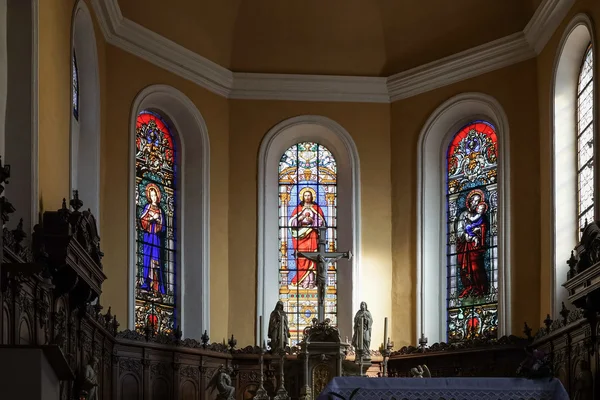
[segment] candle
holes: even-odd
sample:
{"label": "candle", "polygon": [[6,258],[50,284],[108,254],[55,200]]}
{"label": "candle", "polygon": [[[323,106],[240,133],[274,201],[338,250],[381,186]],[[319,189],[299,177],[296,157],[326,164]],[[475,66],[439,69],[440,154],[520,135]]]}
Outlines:
{"label": "candle", "polygon": [[364,337],[363,339],[364,331],[364,318],[361,317],[360,324],[359,339],[358,343],[361,350],[363,349],[363,343]]}
{"label": "candle", "polygon": [[259,342],[262,347],[262,345],[264,340],[263,325],[263,317],[261,314],[259,317],[259,322],[260,328],[259,326],[260,331]]}
{"label": "candle", "polygon": [[384,339],[383,343],[384,345],[384,351],[387,345],[388,327],[388,319],[389,318],[385,317],[384,322]]}

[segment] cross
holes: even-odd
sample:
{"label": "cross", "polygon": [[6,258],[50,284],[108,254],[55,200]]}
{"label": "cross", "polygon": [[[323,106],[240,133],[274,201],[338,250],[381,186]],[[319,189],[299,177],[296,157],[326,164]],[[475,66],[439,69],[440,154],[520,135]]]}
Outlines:
{"label": "cross", "polygon": [[352,258],[351,252],[326,252],[326,240],[325,233],[328,227],[319,227],[318,243],[317,252],[296,252],[297,256],[305,258],[316,262],[317,266],[317,277],[318,299],[318,319],[320,323],[324,321],[325,308],[324,304],[326,290],[327,272],[327,264],[343,258],[350,259]]}

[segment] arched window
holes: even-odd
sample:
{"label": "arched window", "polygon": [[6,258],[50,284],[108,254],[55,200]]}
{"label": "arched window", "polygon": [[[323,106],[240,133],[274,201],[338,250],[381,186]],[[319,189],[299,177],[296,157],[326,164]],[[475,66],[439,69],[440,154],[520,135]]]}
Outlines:
{"label": "arched window", "polygon": [[498,212],[497,173],[498,142],[494,127],[486,121],[474,121],[461,128],[453,137],[448,147],[446,156],[447,168],[446,194],[447,204],[447,316],[447,334],[449,342],[485,337],[489,338],[497,336],[498,320],[498,261],[497,256],[498,234],[497,216]]}
{"label": "arched window", "polygon": [[[313,265],[302,258],[296,258],[294,246],[307,251],[316,251],[314,224],[328,227],[326,232],[327,250],[352,251],[352,260],[342,259],[329,267],[326,300],[326,316],[334,321],[340,330],[342,337],[352,335],[352,321],[354,312],[359,306],[360,282],[358,278],[360,258],[360,169],[357,149],[349,133],[335,121],[322,116],[304,115],[285,120],[276,125],[265,135],[259,151],[258,200],[258,259],[256,333],[256,344],[260,339],[259,316],[263,316],[263,331],[267,333],[268,317],[279,299],[284,302],[290,315],[291,343],[297,343],[301,338],[302,329],[317,317],[317,291],[314,285]],[[298,228],[297,224],[310,224],[314,225],[306,229]],[[306,205],[310,206],[299,214]]]}
{"label": "arched window", "polygon": [[138,115],[136,123],[136,173],[135,186],[136,212],[137,268],[136,281],[135,328],[143,334],[148,325],[156,332],[168,333],[173,331],[177,320],[176,276],[177,270],[176,237],[176,209],[175,204],[177,171],[176,164],[177,153],[169,124],[157,113],[145,110]]}
{"label": "arched window", "polygon": [[470,337],[510,335],[510,269],[507,262],[510,258],[510,205],[508,201],[510,184],[508,144],[509,138],[508,119],[500,104],[491,96],[480,93],[463,93],[448,99],[432,113],[421,132],[418,151],[417,276],[417,337],[426,336],[429,344],[444,341],[457,341]]}
{"label": "arched window", "polygon": [[590,222],[594,221],[595,186],[594,181],[594,134],[593,119],[594,101],[593,74],[593,58],[591,42],[585,52],[579,73],[577,93],[577,168],[578,196],[578,227],[581,229],[585,227],[586,221]]}
{"label": "arched window", "polygon": [[130,117],[130,139],[129,254],[128,328],[140,330],[150,323],[156,331],[167,332],[179,327],[185,337],[200,337],[205,330],[210,331],[210,245],[209,240],[210,218],[209,206],[210,192],[210,148],[206,125],[202,116],[192,101],[177,89],[166,85],[151,85],[140,92],[134,100]]}
{"label": "arched window", "polygon": [[79,114],[79,82],[76,55],[75,51],[73,51],[72,58],[72,110],[74,119],[78,122]]}
{"label": "arched window", "polygon": [[70,164],[70,185],[72,190],[77,189],[85,207],[91,210],[95,217],[100,221],[100,126],[101,122],[100,113],[100,91],[97,48],[92,17],[85,1],[79,0],[73,10],[71,62],[72,86],[72,108],[70,142],[71,159]]}
{"label": "arched window", "polygon": [[595,198],[597,174],[594,160],[596,131],[594,124],[595,116],[593,70],[594,51],[591,20],[586,14],[578,14],[571,21],[564,32],[556,56],[554,70],[552,117],[552,166],[553,170],[552,189],[553,210],[552,219],[552,257],[554,265],[552,269],[552,299],[553,315],[559,315],[563,302],[568,306],[568,294],[562,285],[566,280],[569,267],[566,262],[580,237],[582,227],[588,222],[594,220],[597,214]]}
{"label": "arched window", "polygon": [[[332,154],[326,147],[315,142],[301,142],[293,145],[284,152],[279,163],[279,256],[279,296],[289,317],[289,325],[292,346],[296,344],[302,339],[304,328],[311,325],[311,320],[317,316],[317,270],[315,261],[298,256],[297,252],[315,252],[317,248],[320,227],[326,227],[326,251],[336,251],[337,224],[336,215],[336,205],[337,167],[335,159]],[[328,266],[325,305],[325,317],[330,319],[337,326],[337,296],[336,263],[332,263]]]}

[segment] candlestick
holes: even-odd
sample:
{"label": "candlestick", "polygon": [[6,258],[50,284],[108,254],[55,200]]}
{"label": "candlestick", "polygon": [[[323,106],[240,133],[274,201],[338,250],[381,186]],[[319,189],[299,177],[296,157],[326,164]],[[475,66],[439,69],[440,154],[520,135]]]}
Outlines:
{"label": "candlestick", "polygon": [[259,325],[260,325],[259,329],[260,329],[259,343],[262,347],[263,340],[264,342],[263,324],[263,317],[261,314],[259,317]]}
{"label": "candlestick", "polygon": [[384,347],[385,347],[387,343],[388,329],[388,319],[389,318],[385,317],[384,322],[384,339],[383,343]]}

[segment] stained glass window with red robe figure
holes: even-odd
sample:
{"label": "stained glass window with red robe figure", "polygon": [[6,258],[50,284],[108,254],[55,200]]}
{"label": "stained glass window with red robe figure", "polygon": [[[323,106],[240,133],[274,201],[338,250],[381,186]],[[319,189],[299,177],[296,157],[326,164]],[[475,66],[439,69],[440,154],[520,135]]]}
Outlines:
{"label": "stained glass window with red robe figure", "polygon": [[[296,252],[312,252],[317,250],[319,227],[326,227],[327,251],[336,251],[337,243],[336,198],[337,173],[336,160],[327,148],[315,142],[300,142],[287,149],[281,158],[279,166],[279,299],[283,302],[285,311],[288,313],[291,345],[297,344],[302,338],[304,328],[312,324],[312,319],[317,317],[318,302],[316,280],[316,265],[314,261],[298,256]],[[337,324],[337,297],[336,262],[328,265],[325,300],[325,317],[330,319],[333,324]]]}
{"label": "stained glass window with red robe figure", "polygon": [[578,200],[578,214],[579,232],[585,226],[586,222],[591,222],[595,220],[594,211],[594,155],[594,144],[593,109],[594,95],[593,72],[593,54],[591,44],[585,52],[579,74],[577,94],[577,142],[578,150],[577,154]]}
{"label": "stained glass window with red robe figure", "polygon": [[498,195],[497,168],[498,146],[496,131],[490,123],[483,121],[474,121],[461,129],[454,135],[447,150],[447,321],[448,342],[453,342],[477,338],[497,338],[498,316],[498,261],[497,257],[498,235]]}
{"label": "stained glass window with red robe figure", "polygon": [[77,61],[75,52],[73,52],[72,57],[72,110],[75,120],[78,120],[79,112],[79,81]]}
{"label": "stained glass window with red robe figure", "polygon": [[136,127],[136,178],[135,182],[136,222],[136,241],[137,245],[136,258],[135,321],[136,330],[143,333],[148,326],[156,332],[171,333],[175,325],[177,315],[176,308],[176,282],[177,264],[175,223],[176,217],[175,197],[176,193],[176,151],[173,137],[168,123],[157,113],[145,110],[137,116]]}

